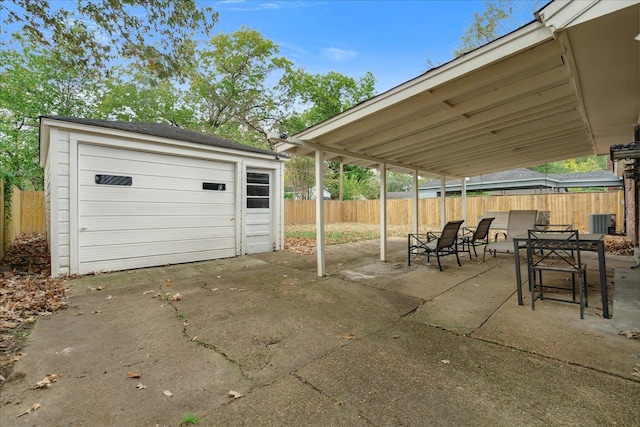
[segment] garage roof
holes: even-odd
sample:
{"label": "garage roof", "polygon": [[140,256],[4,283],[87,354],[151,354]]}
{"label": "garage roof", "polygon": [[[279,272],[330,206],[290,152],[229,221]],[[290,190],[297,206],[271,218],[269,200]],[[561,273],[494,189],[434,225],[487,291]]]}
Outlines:
{"label": "garage roof", "polygon": [[422,175],[463,177],[483,174],[593,154],[607,154],[612,144],[627,144],[633,140],[633,126],[640,121],[640,44],[638,40],[640,8],[638,1],[565,1],[555,0],[537,12],[534,21],[503,37],[424,74],[287,139],[281,139],[276,150],[298,155],[312,155],[317,150],[325,151],[325,159],[370,167],[385,163],[390,170],[407,171],[417,170]]}
{"label": "garage roof", "polygon": [[147,135],[167,138],[180,141],[196,143],[223,148],[262,154],[274,155],[277,153],[267,150],[242,144],[203,133],[186,130],[179,127],[161,123],[128,122],[71,117],[53,116],[42,116],[42,118],[78,124],[131,132]]}

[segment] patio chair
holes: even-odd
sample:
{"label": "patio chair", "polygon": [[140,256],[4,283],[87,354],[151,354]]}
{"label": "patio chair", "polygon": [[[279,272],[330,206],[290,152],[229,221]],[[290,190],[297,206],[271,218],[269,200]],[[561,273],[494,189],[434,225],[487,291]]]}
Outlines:
{"label": "patio chair", "polygon": [[482,218],[475,229],[471,228],[463,228],[463,231],[460,244],[461,244],[460,252],[468,252],[471,260],[471,248],[473,248],[474,255],[477,258],[476,246],[483,246],[483,263],[485,260],[486,251],[489,240],[489,232],[490,226],[494,218]]}
{"label": "patio chair", "polygon": [[431,254],[435,254],[440,271],[442,271],[440,256],[455,255],[459,266],[461,266],[460,260],[458,254],[458,233],[463,220],[448,222],[444,227],[441,233],[438,234],[431,232],[424,234],[408,234],[408,265],[411,266],[411,255],[426,255],[429,263]]}
{"label": "patio chair", "polygon": [[533,229],[536,222],[537,210],[510,210],[509,215],[508,226],[504,241],[491,242],[487,245],[486,250],[493,254],[494,258],[498,252],[503,253],[513,253],[514,247],[513,236],[527,236],[528,230]]}
{"label": "patio chair", "polygon": [[[535,310],[535,300],[542,299],[579,304],[580,308],[580,319],[584,318],[584,307],[588,306],[586,272],[586,265],[581,262],[579,231],[575,230],[562,231],[550,230],[529,230],[527,241],[527,261],[532,310]],[[542,275],[545,272],[571,273],[571,287],[557,285],[557,279],[553,285],[543,284]],[[545,295],[544,290],[551,289],[558,291],[571,291],[571,299]],[[576,302],[576,275],[578,279],[578,299]]]}

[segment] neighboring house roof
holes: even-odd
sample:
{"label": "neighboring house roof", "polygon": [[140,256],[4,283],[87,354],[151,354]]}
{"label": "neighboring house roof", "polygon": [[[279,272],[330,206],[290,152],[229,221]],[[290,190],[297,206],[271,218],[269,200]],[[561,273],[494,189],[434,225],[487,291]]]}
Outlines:
{"label": "neighboring house roof", "polygon": [[[545,174],[524,168],[471,177],[466,182],[466,191],[483,190],[494,190],[536,188],[546,187],[551,188],[599,187],[608,187],[623,186],[623,181],[615,173],[608,171],[598,171],[557,174]],[[428,190],[440,190],[440,180],[435,180],[419,187],[419,191]],[[451,180],[446,183],[447,191],[461,191],[461,180]]]}
{"label": "neighboring house roof", "polygon": [[263,154],[278,155],[278,153],[263,149],[242,144],[210,135],[198,132],[186,130],[179,127],[161,123],[128,122],[104,120],[57,116],[41,116],[41,118],[92,126],[131,132],[189,142],[223,148]]}

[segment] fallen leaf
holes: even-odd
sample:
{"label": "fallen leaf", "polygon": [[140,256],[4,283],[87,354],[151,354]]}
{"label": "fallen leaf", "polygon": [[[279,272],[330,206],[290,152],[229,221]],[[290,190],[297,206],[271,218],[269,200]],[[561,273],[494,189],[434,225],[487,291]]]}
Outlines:
{"label": "fallen leaf", "polygon": [[51,383],[56,382],[60,377],[61,379],[61,375],[57,374],[49,374],[44,379],[37,382],[33,389],[47,388],[50,387]]}
{"label": "fallen leaf", "polygon": [[97,291],[105,289],[105,286],[103,285],[101,285],[97,287],[96,290],[99,290]]}
{"label": "fallen leaf", "polygon": [[182,299],[182,295],[179,293],[177,293],[173,295],[171,299],[173,301],[178,301]]}
{"label": "fallen leaf", "polygon": [[444,359],[440,361],[442,362],[441,363],[445,364],[449,364],[450,362],[450,360]]}
{"label": "fallen leaf", "polygon": [[148,388],[149,387],[145,385],[140,382],[136,385],[136,389],[138,389],[139,390]]}
{"label": "fallen leaf", "polygon": [[344,337],[344,339],[351,340],[355,339],[356,337],[355,335],[351,333]]}
{"label": "fallen leaf", "polygon": [[141,378],[141,373],[139,372],[135,373],[135,372],[128,371],[127,373],[127,377],[130,378]]}
{"label": "fallen leaf", "polygon": [[637,331],[623,331],[619,332],[619,335],[623,335],[627,337],[625,338],[632,339],[640,339],[640,330],[635,330]]}
{"label": "fallen leaf", "polygon": [[173,286],[173,283],[171,279],[167,279],[166,282],[166,286],[170,287]]}
{"label": "fallen leaf", "polygon": [[229,390],[227,394],[235,399],[237,399],[243,397],[243,395],[242,394],[238,392],[233,390]]}
{"label": "fallen leaf", "polygon": [[39,403],[35,403],[34,405],[24,412],[17,416],[17,418],[28,414],[40,408],[41,406],[41,404]]}
{"label": "fallen leaf", "polygon": [[170,397],[174,395],[168,390],[164,390],[163,393],[164,395]]}
{"label": "fallen leaf", "polygon": [[142,294],[145,295],[150,294],[156,292],[152,290],[148,290],[150,291],[146,291]]}

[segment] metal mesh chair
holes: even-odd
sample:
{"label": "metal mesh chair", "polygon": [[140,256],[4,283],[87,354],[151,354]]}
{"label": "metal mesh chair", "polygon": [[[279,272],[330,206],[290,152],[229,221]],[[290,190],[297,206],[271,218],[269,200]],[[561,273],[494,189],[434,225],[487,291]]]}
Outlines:
{"label": "metal mesh chair", "polygon": [[471,248],[473,248],[474,255],[477,258],[476,246],[483,246],[483,262],[485,261],[485,257],[489,240],[489,231],[491,223],[495,218],[491,217],[481,219],[475,229],[464,229],[460,241],[461,247],[460,252],[468,252],[471,260]]}
{"label": "metal mesh chair", "polygon": [[438,234],[431,232],[424,234],[408,234],[408,265],[411,266],[411,255],[426,255],[429,263],[431,254],[435,254],[440,271],[442,271],[442,266],[440,260],[440,256],[455,255],[459,266],[461,266],[460,260],[458,254],[458,233],[461,225],[464,221],[461,220],[457,221],[450,221],[444,227],[441,233]]}
{"label": "metal mesh chair", "polygon": [[[527,242],[527,261],[532,310],[535,310],[535,302],[539,299],[543,299],[580,304],[580,318],[584,319],[584,307],[588,306],[586,274],[586,265],[581,262],[579,231],[575,230],[529,230]],[[571,287],[543,284],[542,277],[543,272],[571,273]],[[571,299],[545,295],[544,291],[550,289],[557,291],[571,291]],[[576,288],[578,292],[578,300],[576,300]],[[576,287],[576,275],[579,279]]]}

